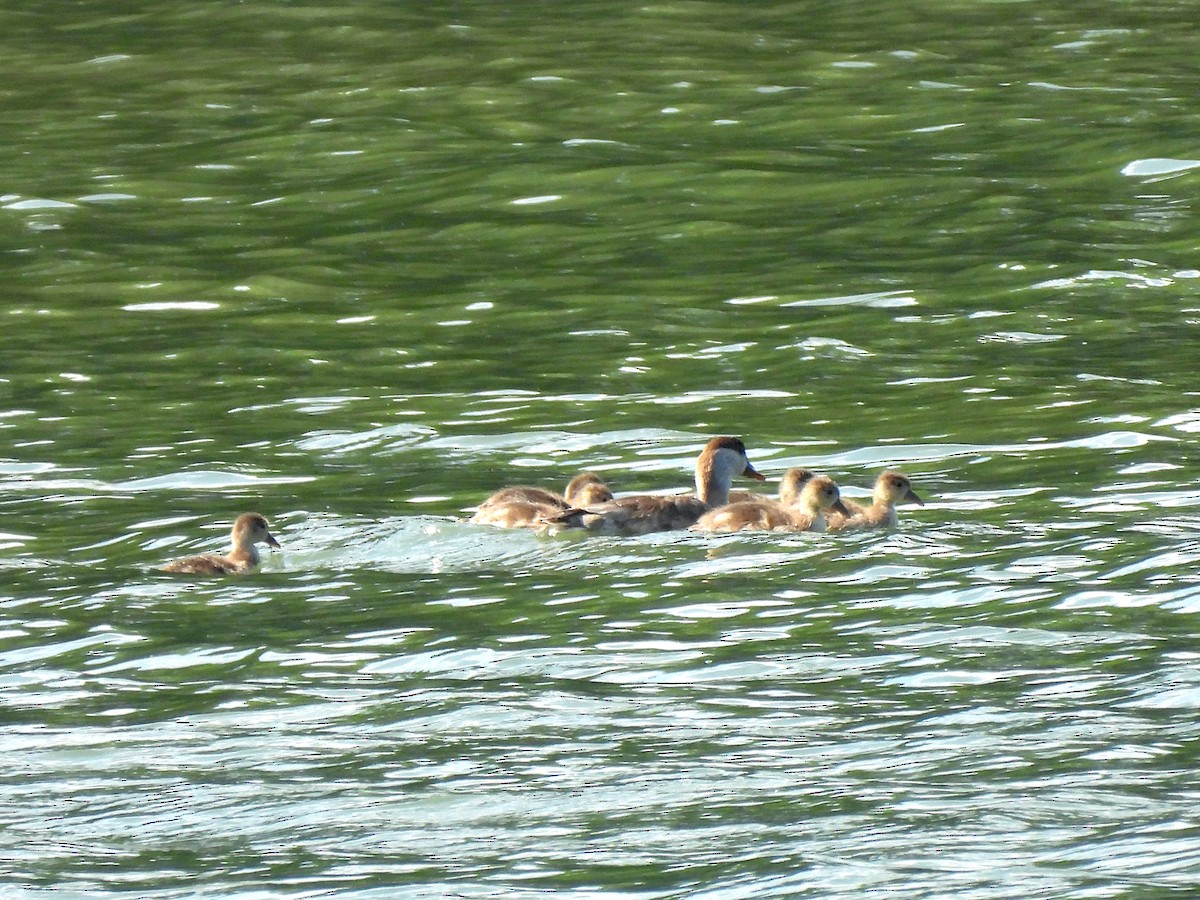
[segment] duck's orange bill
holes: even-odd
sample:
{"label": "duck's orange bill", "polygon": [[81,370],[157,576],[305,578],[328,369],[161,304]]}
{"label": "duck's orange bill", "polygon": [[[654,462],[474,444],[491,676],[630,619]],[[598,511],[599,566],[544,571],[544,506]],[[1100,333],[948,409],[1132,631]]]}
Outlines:
{"label": "duck's orange bill", "polygon": [[760,481],[766,481],[766,477],[754,469],[752,465],[748,464],[742,474],[747,477]]}

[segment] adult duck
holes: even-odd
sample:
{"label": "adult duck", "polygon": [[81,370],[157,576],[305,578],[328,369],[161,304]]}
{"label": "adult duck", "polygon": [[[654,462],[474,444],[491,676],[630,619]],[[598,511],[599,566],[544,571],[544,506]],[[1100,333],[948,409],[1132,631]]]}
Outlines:
{"label": "adult duck", "polygon": [[280,545],[270,532],[268,520],[259,513],[246,513],[237,518],[231,529],[232,550],[226,555],[212,554],[198,555],[179,559],[168,563],[161,567],[163,572],[203,575],[241,574],[255,569],[260,564],[260,556],[255,544],[264,543],[270,547],[278,549]]}
{"label": "adult duck", "polygon": [[850,501],[844,501],[850,515],[836,515],[830,517],[829,526],[831,530],[853,530],[895,527],[898,523],[896,504],[902,502],[912,502],[923,506],[924,502],[913,490],[909,477],[898,471],[888,469],[879,475],[874,485],[871,504],[866,506]]}
{"label": "adult duck", "polygon": [[574,508],[547,520],[551,524],[582,529],[601,534],[635,535],[688,528],[708,511],[727,503],[733,479],[739,475],[765,482],[765,477],[755,470],[749,461],[744,443],[739,438],[726,436],[710,439],[699,455],[695,465],[696,494],[672,495],[630,495],[599,504]]}
{"label": "adult duck", "polygon": [[534,527],[543,524],[546,519],[563,513],[571,508],[599,504],[613,499],[612,492],[597,474],[590,472],[581,472],[568,483],[564,495],[542,488],[520,485],[503,488],[490,496],[477,507],[469,522],[504,528]]}
{"label": "adult duck", "polygon": [[840,493],[835,481],[825,476],[817,476],[807,470],[791,469],[785,474],[781,487],[781,501],[759,500],[732,503],[707,512],[692,526],[692,530],[708,532],[730,532],[748,530],[796,531],[825,531],[827,526],[826,513],[831,510],[845,516],[850,512],[840,498]]}

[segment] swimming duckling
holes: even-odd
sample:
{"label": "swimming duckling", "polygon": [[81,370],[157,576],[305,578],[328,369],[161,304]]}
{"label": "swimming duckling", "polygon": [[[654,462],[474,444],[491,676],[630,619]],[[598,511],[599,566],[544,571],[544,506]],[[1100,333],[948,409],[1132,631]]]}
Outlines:
{"label": "swimming duckling", "polygon": [[614,497],[613,493],[599,476],[589,471],[584,471],[575,476],[568,484],[564,494],[564,499],[569,507],[586,506],[611,501]]}
{"label": "swimming duckling", "polygon": [[506,528],[532,527],[542,524],[546,518],[561,514],[574,507],[602,503],[613,499],[613,494],[597,474],[585,471],[575,476],[568,484],[564,496],[546,489],[527,486],[511,486],[498,491],[479,504],[475,513],[468,521],[474,524],[483,524]]}
{"label": "swimming duckling", "polygon": [[573,477],[562,494],[544,488],[522,485],[511,486],[503,488],[494,493],[478,505],[477,510],[512,502],[522,502],[556,504],[561,504],[566,500],[577,499],[607,492],[608,496],[598,501],[594,499],[588,502],[603,502],[603,499],[611,499],[611,493],[601,478],[593,472],[585,471]]}
{"label": "swimming duckling", "polygon": [[899,523],[895,506],[897,502],[908,501],[924,506],[924,501],[912,490],[910,478],[897,470],[886,470],[877,478],[873,491],[873,503],[865,507],[852,501],[844,502],[851,515],[830,517],[829,528],[836,531],[894,527]]}
{"label": "swimming duckling", "polygon": [[232,550],[226,555],[206,554],[182,558],[168,563],[160,568],[164,572],[206,575],[237,574],[248,572],[257,567],[260,561],[260,556],[255,546],[256,543],[265,543],[270,547],[278,549],[280,545],[270,533],[268,520],[259,513],[247,513],[238,517],[231,529]]}
{"label": "swimming duckling", "polygon": [[[787,473],[780,488],[783,496],[791,474],[808,472],[797,497],[794,489],[786,492],[792,502],[758,501],[732,503],[705,513],[691,529],[696,531],[715,532],[727,532],[747,530],[804,531],[824,532],[827,526],[825,512],[831,509],[845,516],[850,512],[842,503],[837,485],[832,479],[825,476],[816,476],[806,470],[792,469]],[[790,481],[795,482],[799,476],[795,474]]]}
{"label": "swimming duckling", "polygon": [[596,505],[574,508],[547,520],[551,524],[558,524],[570,528],[582,528],[595,533],[633,535],[686,528],[692,525],[706,512],[727,502],[733,478],[739,474],[764,482],[765,477],[756,471],[748,460],[744,443],[736,437],[717,437],[710,440],[699,455],[695,465],[696,494],[682,495],[631,495]]}
{"label": "swimming duckling", "polygon": [[795,467],[786,470],[780,481],[778,492],[778,500],[770,495],[742,489],[730,491],[728,504],[747,502],[766,503],[773,503],[777,502],[786,506],[791,505],[796,502],[804,485],[815,476],[815,472],[806,468]]}

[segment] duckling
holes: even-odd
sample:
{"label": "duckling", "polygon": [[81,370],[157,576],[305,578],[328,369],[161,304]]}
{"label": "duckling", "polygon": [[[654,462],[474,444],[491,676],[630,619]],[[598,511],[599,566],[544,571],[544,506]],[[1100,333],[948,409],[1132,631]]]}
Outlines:
{"label": "duckling", "polygon": [[570,528],[582,528],[594,533],[633,535],[687,528],[692,525],[706,512],[727,502],[733,478],[739,474],[764,482],[766,477],[756,471],[748,460],[744,443],[737,437],[715,437],[709,441],[698,456],[695,466],[696,493],[685,495],[633,495],[586,507],[576,507],[546,520],[548,524],[557,524]]}
{"label": "duckling", "polygon": [[564,493],[564,499],[568,507],[587,506],[610,501],[614,499],[614,494],[600,477],[591,471],[584,471],[575,476],[568,484]]}
{"label": "duckling", "polygon": [[[816,476],[806,470],[792,469],[787,473],[781,486],[781,496],[789,496],[790,502],[760,501],[732,503],[705,513],[691,529],[696,531],[723,532],[748,530],[809,531],[824,532],[827,526],[825,512],[831,509],[845,516],[850,512],[841,500],[836,482],[825,476]],[[785,491],[790,480],[794,483],[799,476],[791,473],[808,473],[797,496],[795,489]]]}
{"label": "duckling", "polygon": [[[806,468],[795,467],[786,470],[780,482],[778,493],[778,503],[787,506],[794,504],[798,498],[803,487],[816,473]],[[730,490],[728,505],[745,502],[764,503],[775,503],[777,499],[769,495],[747,490]]]}
{"label": "duckling", "polygon": [[206,554],[182,558],[168,563],[160,568],[165,572],[205,575],[240,574],[253,570],[260,563],[260,556],[255,546],[256,543],[265,543],[270,547],[278,549],[280,545],[270,533],[268,520],[259,513],[246,513],[237,518],[231,529],[232,550],[226,555]]}
{"label": "duckling", "polygon": [[924,506],[924,501],[912,490],[911,481],[907,476],[897,470],[886,470],[877,478],[873,491],[873,503],[865,507],[852,501],[845,502],[850,515],[830,517],[829,528],[836,531],[894,527],[899,523],[895,506],[897,502],[908,501]]}
{"label": "duckling", "polygon": [[613,500],[612,492],[597,474],[585,471],[575,476],[568,484],[564,495],[545,489],[527,486],[512,486],[501,489],[479,504],[475,513],[468,521],[474,524],[483,524],[506,528],[534,527],[540,524],[548,517],[558,515],[575,506],[587,506]]}

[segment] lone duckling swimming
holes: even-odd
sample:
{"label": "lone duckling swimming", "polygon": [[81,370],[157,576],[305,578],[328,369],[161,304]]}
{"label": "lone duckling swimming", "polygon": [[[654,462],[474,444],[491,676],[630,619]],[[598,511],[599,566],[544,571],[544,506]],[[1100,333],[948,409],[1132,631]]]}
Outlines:
{"label": "lone duckling swimming", "polygon": [[[765,500],[732,503],[705,513],[691,529],[696,531],[713,532],[728,532],[748,530],[796,531],[826,531],[826,512],[832,510],[845,516],[850,512],[842,502],[837,485],[832,479],[825,476],[815,476],[807,470],[791,469],[786,473],[780,489],[781,501]],[[801,486],[797,495],[796,483]]]}
{"label": "lone duckling swimming", "polygon": [[547,520],[551,524],[558,524],[570,528],[581,528],[599,534],[637,535],[655,532],[688,528],[709,510],[726,504],[734,476],[742,475],[764,482],[766,477],[756,471],[748,460],[744,443],[737,437],[717,437],[710,440],[699,455],[695,465],[696,494],[683,495],[631,495],[596,505],[574,508]]}
{"label": "lone duckling swimming", "polygon": [[168,563],[160,568],[163,572],[205,575],[240,574],[253,570],[260,563],[260,556],[255,546],[256,543],[265,543],[270,547],[278,549],[280,545],[270,533],[268,520],[259,513],[247,513],[238,517],[231,530],[232,549],[227,555],[207,554],[182,558]]}
{"label": "lone duckling swimming", "polygon": [[836,531],[895,527],[898,523],[898,516],[895,507],[898,502],[907,501],[924,506],[924,501],[912,490],[911,481],[907,476],[897,470],[886,470],[877,478],[873,491],[873,503],[865,507],[852,501],[844,501],[851,514],[842,516],[837,515],[830,517],[829,528]]}
{"label": "lone duckling swimming", "polygon": [[546,519],[559,515],[574,507],[590,506],[612,500],[614,494],[597,474],[585,471],[577,475],[569,482],[563,495],[546,489],[527,486],[512,486],[501,489],[482,502],[468,521],[474,524],[483,524],[506,528],[534,527],[544,524]]}

